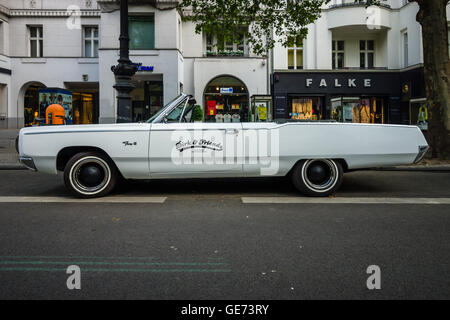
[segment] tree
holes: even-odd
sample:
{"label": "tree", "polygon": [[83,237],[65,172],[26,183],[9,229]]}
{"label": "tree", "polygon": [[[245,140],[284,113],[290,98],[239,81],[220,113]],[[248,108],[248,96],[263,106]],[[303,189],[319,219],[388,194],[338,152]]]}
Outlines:
{"label": "tree", "polygon": [[[306,1],[290,0],[182,0],[179,7],[187,13],[184,17],[185,21],[191,21],[196,23],[196,33],[204,32],[217,35],[222,42],[234,41],[239,43],[240,39],[244,38],[255,54],[265,55],[268,49],[273,48],[276,42],[272,35],[276,35],[285,47],[296,39],[305,38],[308,32],[307,25],[312,23],[321,16],[321,6],[329,0],[310,0]],[[241,34],[245,37],[235,37]]]}
{"label": "tree", "polygon": [[[446,13],[446,7],[450,2],[449,0],[411,0],[408,2],[417,2],[419,9],[416,19],[422,28],[422,34],[424,57],[424,67],[425,87],[429,109],[429,123],[427,135],[427,139],[431,147],[432,158],[438,157],[441,159],[450,159],[450,63],[448,45],[448,27]],[[379,0],[368,0],[366,5],[379,5]]]}
{"label": "tree", "polygon": [[[285,48],[293,43],[292,42],[306,37],[308,31],[307,26],[317,20],[321,14],[321,6],[330,0],[181,0],[180,7],[188,11],[183,19],[196,23],[196,33],[204,32],[219,35],[221,41],[236,41],[236,35],[242,32],[244,25],[245,39],[255,54],[264,55],[275,45],[277,38]],[[429,127],[427,139],[430,143],[433,157],[450,159],[450,103],[449,99],[450,81],[450,67],[448,47],[448,38],[446,10],[449,0],[412,0],[420,6],[416,19],[422,27],[424,55],[424,71],[427,97],[429,108]],[[365,2],[367,6],[380,4],[380,0],[354,1]]]}

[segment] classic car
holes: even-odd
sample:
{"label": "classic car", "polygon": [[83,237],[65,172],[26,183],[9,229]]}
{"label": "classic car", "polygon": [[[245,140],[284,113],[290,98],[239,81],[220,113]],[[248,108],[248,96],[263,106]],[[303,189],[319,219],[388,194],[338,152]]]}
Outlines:
{"label": "classic car", "polygon": [[327,196],[335,192],[341,185],[344,172],[369,168],[412,164],[420,161],[428,149],[428,145],[420,129],[415,126],[344,123],[324,121],[233,122],[199,122],[192,116],[196,103],[192,96],[181,94],[163,108],[149,120],[141,123],[31,127],[22,129],[16,142],[21,162],[30,169],[51,174],[64,173],[65,186],[76,196],[83,198],[101,197],[109,194],[120,179],[149,179],[239,177],[278,176],[290,176],[295,187],[302,193],[311,196]]}

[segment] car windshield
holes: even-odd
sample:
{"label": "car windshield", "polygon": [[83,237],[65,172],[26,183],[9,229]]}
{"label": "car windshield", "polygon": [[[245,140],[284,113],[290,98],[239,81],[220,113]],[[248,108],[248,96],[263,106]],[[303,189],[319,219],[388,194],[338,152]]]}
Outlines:
{"label": "car windshield", "polygon": [[147,121],[147,123],[151,123],[160,115],[166,110],[168,106],[169,106],[182,96],[181,94],[177,96],[162,108],[154,115]]}

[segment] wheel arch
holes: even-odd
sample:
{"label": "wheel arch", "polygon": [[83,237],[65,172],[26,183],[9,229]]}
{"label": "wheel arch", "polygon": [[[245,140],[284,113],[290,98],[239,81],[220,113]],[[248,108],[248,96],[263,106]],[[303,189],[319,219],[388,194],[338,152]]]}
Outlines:
{"label": "wheel arch", "polygon": [[56,167],[58,171],[64,171],[67,164],[70,159],[77,154],[83,152],[95,152],[100,154],[108,158],[114,165],[118,173],[122,175],[119,169],[112,158],[111,158],[107,152],[100,148],[91,146],[69,146],[71,147],[66,147],[59,151],[56,160]]}
{"label": "wheel arch", "polygon": [[[340,163],[343,169],[344,174],[345,173],[349,171],[348,165],[345,159],[341,158],[326,158]],[[292,167],[289,171],[287,175],[287,176],[291,176],[292,172],[297,165],[301,162],[307,160],[312,160],[309,158],[305,158],[303,159],[299,159]],[[319,158],[318,158],[316,159],[321,159]]]}

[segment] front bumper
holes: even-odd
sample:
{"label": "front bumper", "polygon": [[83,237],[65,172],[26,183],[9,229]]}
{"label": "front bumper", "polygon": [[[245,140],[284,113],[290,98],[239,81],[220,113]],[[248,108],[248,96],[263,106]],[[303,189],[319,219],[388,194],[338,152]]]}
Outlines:
{"label": "front bumper", "polygon": [[21,163],[29,169],[35,171],[37,171],[36,166],[35,166],[33,158],[29,157],[20,157],[20,163]]}

